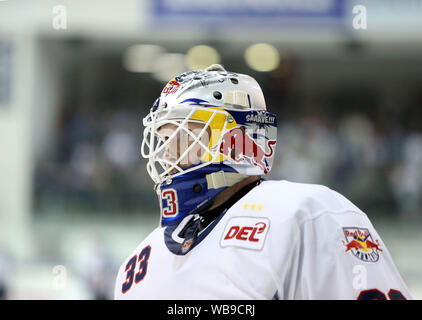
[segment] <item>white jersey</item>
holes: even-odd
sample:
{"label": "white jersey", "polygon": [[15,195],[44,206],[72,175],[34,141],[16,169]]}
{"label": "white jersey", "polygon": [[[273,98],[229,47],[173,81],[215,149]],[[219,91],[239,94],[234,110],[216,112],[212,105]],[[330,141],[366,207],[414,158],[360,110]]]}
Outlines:
{"label": "white jersey", "polygon": [[195,241],[179,238],[180,232],[192,216],[187,217],[175,228],[157,228],[139,245],[121,266],[115,283],[115,299],[224,299],[228,300],[245,299],[411,299],[410,294],[397,269],[385,245],[366,215],[342,195],[326,187],[319,185],[295,183],[284,181],[264,181],[250,191],[197,236]]}

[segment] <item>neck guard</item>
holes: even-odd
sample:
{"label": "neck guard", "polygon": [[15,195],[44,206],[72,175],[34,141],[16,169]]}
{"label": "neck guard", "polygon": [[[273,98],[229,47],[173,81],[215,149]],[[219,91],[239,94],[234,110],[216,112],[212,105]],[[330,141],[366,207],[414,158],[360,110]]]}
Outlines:
{"label": "neck guard", "polygon": [[156,191],[159,199],[161,220],[161,227],[163,227],[177,223],[187,216],[205,210],[211,206],[214,198],[227,188],[242,180],[248,176],[237,173],[231,168],[227,166],[218,165],[210,165],[176,177],[169,181],[163,182],[156,187]]}

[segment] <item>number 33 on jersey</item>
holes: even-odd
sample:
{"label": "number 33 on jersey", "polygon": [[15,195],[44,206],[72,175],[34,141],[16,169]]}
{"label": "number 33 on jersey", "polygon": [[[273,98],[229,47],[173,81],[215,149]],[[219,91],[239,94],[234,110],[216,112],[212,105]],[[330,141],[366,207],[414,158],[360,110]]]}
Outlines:
{"label": "number 33 on jersey", "polygon": [[126,275],[126,281],[122,285],[121,292],[124,294],[131,289],[133,283],[137,284],[141,282],[145,277],[147,273],[148,266],[148,262],[150,255],[151,251],[151,247],[147,246],[141,251],[139,255],[135,255],[131,258],[127,264],[125,269]]}

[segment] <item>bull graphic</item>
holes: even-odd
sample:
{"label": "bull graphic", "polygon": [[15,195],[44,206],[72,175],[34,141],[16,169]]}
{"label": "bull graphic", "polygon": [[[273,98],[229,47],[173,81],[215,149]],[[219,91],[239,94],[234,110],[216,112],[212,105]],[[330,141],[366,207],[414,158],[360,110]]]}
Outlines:
{"label": "bull graphic", "polygon": [[343,240],[343,243],[346,247],[346,252],[353,248],[353,249],[360,250],[367,252],[374,250],[382,251],[382,250],[379,246],[379,242],[377,239],[375,243],[369,240],[368,239],[369,234],[364,238],[355,235],[354,239],[347,243],[346,244]]}
{"label": "bull graphic", "polygon": [[[223,134],[221,143],[219,149],[218,148],[219,153],[237,162],[245,161],[245,157],[249,158],[253,165],[262,169],[266,175],[269,171],[269,167],[266,162],[265,158],[273,156],[274,152],[273,145],[276,145],[276,140],[266,140],[266,147],[270,151],[266,153],[264,149],[259,145],[256,142],[251,136],[247,134],[244,126],[239,127],[236,127],[229,130]],[[215,150],[218,146],[212,148]]]}
{"label": "bull graphic", "polygon": [[181,84],[174,79],[172,79],[166,86],[163,90],[162,93],[165,94],[170,94],[174,93],[179,89],[180,85]]}

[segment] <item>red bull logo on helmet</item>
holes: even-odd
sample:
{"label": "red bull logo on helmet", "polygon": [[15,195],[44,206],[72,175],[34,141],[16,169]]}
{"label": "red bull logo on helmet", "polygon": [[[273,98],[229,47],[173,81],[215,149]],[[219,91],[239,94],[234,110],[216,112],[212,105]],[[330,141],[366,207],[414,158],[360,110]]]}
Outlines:
{"label": "red bull logo on helmet", "polygon": [[163,90],[162,93],[165,94],[171,94],[176,93],[180,86],[180,83],[174,78],[171,80],[170,80]]}
{"label": "red bull logo on helmet", "polygon": [[379,241],[373,239],[368,229],[366,228],[349,227],[347,228],[343,228],[344,236],[345,234],[346,241],[342,241],[345,247],[345,252],[349,252],[359,259],[366,262],[377,262],[379,259],[379,252],[383,252],[380,246]]}
{"label": "red bull logo on helmet", "polygon": [[256,140],[247,132],[245,126],[241,126],[230,129],[222,136],[221,144],[219,146],[218,152],[236,162],[241,162],[246,160],[246,158],[255,166],[259,167],[266,175],[271,168],[266,160],[274,155],[274,147],[276,143],[276,140],[263,140],[263,145],[258,144]]}

